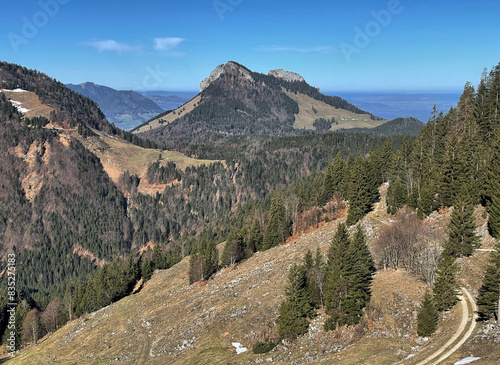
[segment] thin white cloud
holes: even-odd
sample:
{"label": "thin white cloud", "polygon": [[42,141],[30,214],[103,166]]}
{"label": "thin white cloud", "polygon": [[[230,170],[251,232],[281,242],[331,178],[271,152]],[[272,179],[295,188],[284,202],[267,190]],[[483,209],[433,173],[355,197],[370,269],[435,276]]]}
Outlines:
{"label": "thin white cloud", "polygon": [[331,46],[325,46],[305,47],[301,47],[279,46],[260,46],[260,50],[264,51],[273,52],[285,52],[308,53],[312,53],[316,52],[329,53],[334,51],[335,47]]}
{"label": "thin white cloud", "polygon": [[176,37],[167,37],[165,38],[154,38],[154,49],[158,51],[170,51],[175,48],[179,46],[185,39]]}
{"label": "thin white cloud", "polygon": [[99,51],[99,52],[103,52],[107,51],[119,53],[119,54],[139,51],[142,48],[139,46],[133,46],[123,43],[116,42],[115,40],[105,40],[101,41],[97,41],[89,42],[87,44],[93,47]]}

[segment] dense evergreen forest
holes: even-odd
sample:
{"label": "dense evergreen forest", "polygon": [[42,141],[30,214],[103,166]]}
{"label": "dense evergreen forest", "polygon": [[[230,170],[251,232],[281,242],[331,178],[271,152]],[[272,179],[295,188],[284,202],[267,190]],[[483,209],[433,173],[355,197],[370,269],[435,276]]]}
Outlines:
{"label": "dense evergreen forest", "polygon": [[[315,135],[280,137],[236,137],[219,144],[192,144],[187,151],[193,156],[226,161],[180,170],[173,164],[152,163],[145,177],[152,182],[171,183],[164,191],[153,196],[136,193],[140,178],[125,171],[120,180],[128,190],[127,199],[106,175],[98,158],[75,140],[68,145],[61,144],[58,132],[44,128],[45,120],[25,120],[0,93],[0,152],[4,157],[0,161],[0,239],[2,252],[15,251],[19,262],[17,291],[19,332],[26,317],[26,323],[45,322],[39,334],[56,329],[67,320],[102,307],[130,294],[139,279],[148,280],[156,269],[168,268],[190,254],[190,281],[207,280],[221,267],[233,265],[259,251],[279,245],[292,235],[331,219],[348,205],[347,226],[355,224],[367,214],[379,197],[378,187],[388,181],[387,210],[394,215],[404,206],[411,207],[421,219],[439,208],[454,206],[449,240],[445,242],[434,282],[434,298],[429,294],[422,308],[422,334],[431,332],[436,311],[448,310],[456,301],[454,275],[456,257],[471,255],[479,242],[473,232],[472,212],[477,204],[484,204],[489,214],[488,227],[493,237],[500,237],[500,65],[484,74],[476,90],[468,82],[457,106],[445,114],[435,111],[416,139],[340,132]],[[288,295],[280,310],[281,338],[292,338],[304,333],[307,320],[322,305],[329,316],[328,329],[357,322],[370,296],[367,285],[373,272],[373,263],[367,255],[355,256],[365,251],[366,239],[360,229],[350,238],[341,226],[326,260],[304,258],[304,264],[290,269]],[[488,268],[478,301],[482,319],[494,318],[500,277],[498,247]],[[44,181],[33,200],[26,196],[23,180],[39,176]],[[315,270],[324,276],[325,296],[318,296],[310,275]],[[1,294],[0,332],[5,329],[6,295]],[[345,277],[352,290],[336,296],[340,277]],[[12,151],[34,152],[34,162],[19,157]],[[303,311],[295,314],[288,309],[296,306],[292,298],[299,298]],[[45,80],[45,75],[29,71],[29,77]],[[138,250],[149,244],[155,247],[139,256]],[[16,83],[9,86],[30,89],[30,83]],[[57,312],[57,321],[44,319],[50,312]],[[94,121],[85,128],[108,128]],[[220,258],[215,245],[224,242],[224,248]],[[360,267],[352,267],[353,260],[364,262]],[[37,341],[26,334],[25,341]],[[297,319],[298,326],[288,326]]]}

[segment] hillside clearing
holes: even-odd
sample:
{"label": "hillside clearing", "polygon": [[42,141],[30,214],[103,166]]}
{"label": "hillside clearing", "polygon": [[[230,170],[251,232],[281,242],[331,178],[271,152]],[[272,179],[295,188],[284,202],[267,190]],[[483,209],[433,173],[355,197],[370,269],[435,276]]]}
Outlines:
{"label": "hillside clearing", "polygon": [[332,131],[340,129],[361,128],[372,128],[387,122],[386,120],[372,120],[368,114],[358,114],[342,109],[338,109],[332,106],[303,94],[296,94],[283,89],[285,94],[298,103],[299,107],[299,113],[295,115],[295,121],[293,127],[296,129],[302,129],[315,130],[313,124],[315,120],[320,118],[331,119],[333,116],[338,124],[333,124],[330,130]]}
{"label": "hillside clearing", "polygon": [[116,184],[121,174],[128,170],[130,174],[137,174],[142,180],[139,186],[139,192],[151,194],[164,190],[167,184],[150,184],[144,179],[148,166],[159,159],[162,166],[166,165],[169,162],[174,162],[179,170],[183,170],[187,167],[192,166],[208,165],[218,161],[214,160],[200,160],[188,157],[179,152],[173,151],[142,148],[126,141],[108,135],[98,131],[93,131],[98,135],[85,139],[81,139],[82,143],[99,158],[105,171]]}
{"label": "hillside clearing", "polygon": [[48,105],[42,104],[38,96],[33,92],[26,91],[20,92],[16,90],[10,90],[0,89],[0,92],[4,93],[19,110],[19,106],[20,107],[28,111],[22,111],[25,117],[31,118],[43,116],[44,117],[49,118],[50,112],[56,110]]}

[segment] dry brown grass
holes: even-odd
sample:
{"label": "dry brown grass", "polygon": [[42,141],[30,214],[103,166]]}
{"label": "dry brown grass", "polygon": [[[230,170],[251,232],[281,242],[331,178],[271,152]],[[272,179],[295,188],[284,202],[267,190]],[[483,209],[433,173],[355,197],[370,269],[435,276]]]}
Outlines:
{"label": "dry brown grass", "polygon": [[[207,165],[217,161],[213,160],[200,160],[191,158],[175,151],[148,149],[137,146],[118,138],[110,136],[98,131],[93,131],[98,135],[87,139],[80,138],[76,131],[71,131],[73,137],[80,139],[85,146],[99,158],[105,171],[115,183],[118,183],[120,175],[127,170],[131,174],[137,174],[139,177],[144,178],[149,165],[157,160],[161,156],[161,165],[166,165],[169,161],[174,162],[179,169],[182,170],[189,166],[199,166],[205,164]],[[144,179],[138,187],[138,191],[147,194],[155,194],[165,189],[168,184],[149,184]]]}
{"label": "dry brown grass", "polygon": [[[154,129],[158,128],[171,123],[180,117],[192,111],[199,102],[200,102],[201,98],[198,94],[196,97],[179,107],[172,112],[160,118],[160,117],[152,120],[148,124],[141,127],[134,131],[136,134],[145,132]],[[159,123],[161,119],[164,123]]]}
{"label": "dry brown grass", "polygon": [[[253,343],[267,333],[272,333],[279,306],[283,299],[288,267],[293,263],[299,262],[308,249],[315,250],[317,246],[326,254],[338,223],[342,218],[296,238],[287,244],[256,254],[233,269],[222,270],[214,278],[203,285],[188,283],[189,257],[168,270],[157,272],[141,291],[97,312],[71,322],[38,345],[22,351],[12,364],[97,364],[113,362],[120,364],[238,364],[271,359],[276,364],[304,363],[308,361],[321,364],[394,364],[417,352],[420,359],[447,341],[460,321],[460,306],[455,307],[440,323],[437,333],[423,346],[418,345],[416,333],[416,315],[419,304],[427,286],[403,270],[378,271],[374,279],[372,289],[372,300],[362,324],[329,332],[322,331],[323,313],[314,319],[309,333],[291,344],[279,346],[269,354],[254,355],[250,351],[237,356],[230,342],[239,342],[250,349]],[[390,219],[381,203],[361,224],[371,229],[370,242],[376,238],[378,229]],[[446,224],[449,214],[438,214],[429,222],[437,227]],[[476,256],[465,261],[464,267],[476,267],[475,261],[483,256]]]}
{"label": "dry brown grass", "polygon": [[6,97],[11,99],[22,103],[22,107],[30,111],[23,113],[25,117],[29,117],[29,118],[42,116],[48,118],[49,118],[50,112],[54,110],[54,108],[41,103],[38,97],[35,93],[26,91],[27,92],[14,92],[2,90]]}

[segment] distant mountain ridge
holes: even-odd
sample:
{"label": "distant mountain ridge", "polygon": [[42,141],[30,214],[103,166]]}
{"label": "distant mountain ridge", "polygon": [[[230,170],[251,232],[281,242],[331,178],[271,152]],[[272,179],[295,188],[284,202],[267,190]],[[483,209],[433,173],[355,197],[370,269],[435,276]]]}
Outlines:
{"label": "distant mountain ridge", "polygon": [[65,85],[70,89],[90,98],[99,104],[99,106],[110,122],[114,123],[123,129],[129,129],[144,122],[154,116],[165,110],[159,106],[152,100],[132,90],[126,91],[119,91],[106,86],[99,85],[91,82],[86,82],[77,85],[71,84]]}

